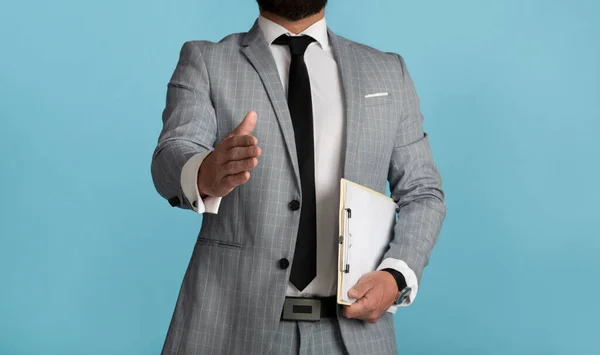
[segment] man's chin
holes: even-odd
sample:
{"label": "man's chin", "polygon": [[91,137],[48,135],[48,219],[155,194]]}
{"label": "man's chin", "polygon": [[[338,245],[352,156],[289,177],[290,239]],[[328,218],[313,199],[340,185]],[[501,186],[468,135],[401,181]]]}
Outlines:
{"label": "man's chin", "polygon": [[256,0],[262,10],[284,18],[291,21],[298,21],[316,14],[322,11],[327,4],[327,0]]}

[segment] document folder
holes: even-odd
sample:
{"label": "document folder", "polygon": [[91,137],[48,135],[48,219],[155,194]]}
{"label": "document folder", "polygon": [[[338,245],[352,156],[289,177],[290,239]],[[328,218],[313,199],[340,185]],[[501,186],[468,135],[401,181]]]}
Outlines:
{"label": "document folder", "polygon": [[340,192],[339,243],[338,262],[339,260],[337,303],[349,306],[357,300],[348,297],[348,292],[359,280],[363,275],[376,270],[382,260],[383,255],[387,250],[393,234],[393,228],[395,223],[397,207],[396,203],[389,197],[342,178]]}

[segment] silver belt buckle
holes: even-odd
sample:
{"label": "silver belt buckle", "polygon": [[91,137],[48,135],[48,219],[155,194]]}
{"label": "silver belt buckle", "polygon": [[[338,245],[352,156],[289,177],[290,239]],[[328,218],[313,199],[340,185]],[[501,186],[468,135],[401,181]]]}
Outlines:
{"label": "silver belt buckle", "polygon": [[283,320],[298,321],[311,321],[313,322],[320,321],[321,315],[321,300],[317,299],[297,298],[286,298],[284,304],[282,318]]}

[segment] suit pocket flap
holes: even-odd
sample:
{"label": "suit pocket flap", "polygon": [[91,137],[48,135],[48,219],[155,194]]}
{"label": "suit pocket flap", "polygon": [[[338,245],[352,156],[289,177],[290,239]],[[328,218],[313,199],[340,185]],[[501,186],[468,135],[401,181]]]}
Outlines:
{"label": "suit pocket flap", "polygon": [[227,248],[238,249],[242,249],[243,247],[241,244],[233,242],[222,241],[218,240],[204,238],[202,237],[198,237],[197,242],[198,245],[205,245],[221,247]]}

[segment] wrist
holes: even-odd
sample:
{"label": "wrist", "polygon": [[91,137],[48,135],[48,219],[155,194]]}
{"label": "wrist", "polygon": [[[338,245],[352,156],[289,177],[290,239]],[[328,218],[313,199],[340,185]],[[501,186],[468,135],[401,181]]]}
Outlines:
{"label": "wrist", "polygon": [[407,286],[406,280],[405,279],[403,275],[398,271],[394,269],[388,268],[384,269],[381,270],[381,271],[389,273],[394,279],[396,283],[398,290],[398,292],[402,292]]}
{"label": "wrist", "polygon": [[203,179],[201,178],[202,168],[203,164],[204,166],[204,161],[200,166],[198,170],[197,179],[197,184],[198,192],[201,198],[203,199],[210,196],[206,191],[206,190],[203,183],[202,184]]}
{"label": "wrist", "polygon": [[200,196],[201,199],[205,199],[206,198],[211,196],[207,193],[205,191],[201,186],[201,185],[198,181],[198,192]]}

